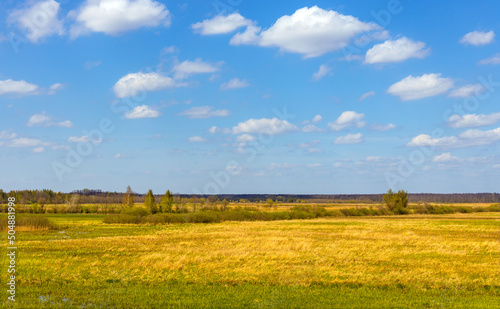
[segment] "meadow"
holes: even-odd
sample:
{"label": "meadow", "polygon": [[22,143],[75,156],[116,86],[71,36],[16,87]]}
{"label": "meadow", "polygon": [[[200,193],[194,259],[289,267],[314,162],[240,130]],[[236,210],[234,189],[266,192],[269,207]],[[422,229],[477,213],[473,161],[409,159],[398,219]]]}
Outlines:
{"label": "meadow", "polygon": [[[18,233],[18,282],[15,308],[496,308],[500,307],[499,250],[499,213],[481,212],[436,215],[422,214],[390,216],[334,217],[299,220],[171,224],[105,224],[103,214],[43,214],[58,226],[54,229],[21,229]],[[4,248],[1,265],[8,265]],[[6,270],[2,275],[2,282],[7,280]],[[5,292],[2,304],[6,306],[7,296]]]}

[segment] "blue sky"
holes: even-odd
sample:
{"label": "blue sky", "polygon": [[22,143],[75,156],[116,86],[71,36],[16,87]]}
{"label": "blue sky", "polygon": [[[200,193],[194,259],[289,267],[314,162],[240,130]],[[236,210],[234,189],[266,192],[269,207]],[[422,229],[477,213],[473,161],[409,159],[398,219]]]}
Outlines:
{"label": "blue sky", "polygon": [[500,74],[499,3],[495,1],[315,1],[257,1],[231,0],[174,2],[146,0],[107,0],[63,1],[46,0],[40,1],[3,1],[0,5],[0,120],[0,189],[49,189],[65,191],[88,188],[123,192],[128,184],[137,192],[173,190],[182,193],[381,193],[390,188],[419,192],[495,192],[500,174]]}

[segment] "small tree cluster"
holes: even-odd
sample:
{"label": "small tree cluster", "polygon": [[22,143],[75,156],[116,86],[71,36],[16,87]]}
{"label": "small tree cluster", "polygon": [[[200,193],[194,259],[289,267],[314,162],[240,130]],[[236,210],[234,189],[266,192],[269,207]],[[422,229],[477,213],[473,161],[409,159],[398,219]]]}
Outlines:
{"label": "small tree cluster", "polygon": [[408,195],[406,191],[402,190],[400,190],[396,193],[391,190],[393,189],[390,189],[387,193],[383,195],[383,199],[389,209],[390,210],[395,213],[402,214],[406,213],[406,209],[408,205]]}

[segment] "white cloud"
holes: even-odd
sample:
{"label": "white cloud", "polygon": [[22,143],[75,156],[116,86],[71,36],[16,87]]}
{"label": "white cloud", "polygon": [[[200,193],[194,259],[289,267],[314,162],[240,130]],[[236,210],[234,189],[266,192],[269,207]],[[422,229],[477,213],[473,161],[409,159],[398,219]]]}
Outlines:
{"label": "white cloud", "polygon": [[186,116],[187,118],[194,119],[201,119],[215,117],[222,117],[229,116],[231,111],[223,109],[219,110],[214,110],[214,106],[201,106],[199,107],[193,107],[178,114],[179,115]]}
{"label": "white cloud", "polygon": [[201,22],[196,23],[191,25],[191,27],[194,31],[203,35],[208,35],[223,34],[232,32],[242,27],[253,25],[252,21],[245,18],[238,13],[234,13],[226,16],[218,15],[211,19],[204,20]]}
{"label": "white cloud", "polygon": [[17,81],[12,80],[10,79],[6,79],[8,80],[4,80],[0,81],[0,95],[7,94],[17,94],[24,95],[35,94],[39,87],[37,85],[29,83],[23,80]]}
{"label": "white cloud", "polygon": [[26,38],[31,42],[35,43],[46,37],[56,34],[59,35],[63,35],[64,33],[62,20],[59,20],[57,16],[59,11],[60,5],[59,3],[53,0],[49,0],[45,1],[33,2],[31,6],[18,10],[14,10],[8,17],[8,24],[16,24],[19,28],[27,33]]}
{"label": "white cloud", "polygon": [[240,32],[236,34],[232,37],[230,41],[230,45],[258,45],[260,40],[259,33],[262,27],[258,27],[254,25],[249,25],[244,32]]}
{"label": "white cloud", "polygon": [[188,141],[191,142],[206,142],[206,139],[203,138],[199,136],[195,136],[188,138]]}
{"label": "white cloud", "polygon": [[457,137],[451,137],[433,138],[429,135],[425,134],[420,134],[412,139],[412,140],[406,145],[411,147],[426,146],[452,146],[456,145],[459,141]]}
{"label": "white cloud", "polygon": [[280,169],[289,169],[294,168],[300,166],[296,164],[284,163],[270,163],[268,167],[269,170]]}
{"label": "white cloud", "polygon": [[382,131],[386,131],[391,130],[396,128],[396,125],[390,123],[386,125],[377,124],[373,125],[372,128],[373,130]]}
{"label": "white cloud", "polygon": [[324,166],[324,164],[318,163],[312,163],[310,164],[306,164],[306,167],[311,168],[319,168]]}
{"label": "white cloud", "polygon": [[456,128],[464,128],[475,127],[486,126],[494,124],[500,121],[500,111],[499,113],[495,113],[487,115],[483,114],[475,115],[477,114],[467,114],[462,116],[457,114],[450,116],[448,120],[448,126]]}
{"label": "white cloud", "polygon": [[255,140],[256,138],[253,136],[249,134],[242,134],[237,137],[236,141],[242,143],[247,143]]}
{"label": "white cloud", "polygon": [[45,152],[45,148],[43,147],[37,147],[33,149],[33,152],[36,153],[41,153]]}
{"label": "white cloud", "polygon": [[364,126],[366,124],[363,120],[365,116],[365,115],[361,113],[357,113],[353,111],[345,111],[333,122],[328,123],[328,127],[329,127],[333,130],[338,131],[343,129],[347,127],[355,127],[359,128]]}
{"label": "white cloud", "polygon": [[477,96],[479,95],[487,89],[482,85],[480,84],[469,84],[453,90],[448,94],[449,97],[453,97],[464,98],[472,96]]}
{"label": "white cloud", "polygon": [[492,65],[496,65],[500,64],[500,54],[497,54],[489,58],[481,60],[479,63],[479,64],[484,65],[490,64]]}
{"label": "white cloud", "polygon": [[215,126],[211,126],[213,127],[210,127],[208,131],[210,132],[208,133],[214,134],[219,132],[221,130],[217,127]]}
{"label": "white cloud", "polygon": [[90,142],[90,138],[87,136],[83,135],[81,136],[72,136],[67,139],[68,142],[75,143],[81,143]]}
{"label": "white cloud", "polygon": [[318,81],[320,80],[329,73],[331,72],[331,68],[326,65],[327,64],[323,64],[319,67],[318,71],[313,74],[312,78],[314,81]]}
{"label": "white cloud", "polygon": [[399,96],[404,101],[415,100],[427,97],[434,96],[445,93],[451,88],[453,87],[453,80],[449,78],[442,78],[440,74],[425,74],[421,76],[415,77],[411,75],[392,85],[388,88],[387,92],[393,95]]}
{"label": "white cloud", "polygon": [[141,105],[136,107],[132,110],[126,113],[125,116],[126,119],[131,119],[150,118],[156,118],[160,116],[160,113],[146,105]]}
{"label": "white cloud", "polygon": [[432,161],[435,162],[442,163],[455,161],[459,161],[461,160],[457,157],[450,155],[452,154],[448,152],[440,155],[435,156]]}
{"label": "white cloud", "polygon": [[426,44],[423,42],[416,42],[404,37],[403,37],[394,41],[392,40],[388,40],[383,43],[374,46],[366,52],[365,63],[372,64],[377,63],[400,62],[410,58],[417,58],[421,59],[429,55],[431,49],[425,49]]}
{"label": "white cloud", "polygon": [[134,96],[138,94],[143,91],[157,91],[162,90],[168,88],[173,88],[177,87],[184,86],[184,84],[179,84],[173,79],[169,77],[161,75],[158,73],[131,73],[119,79],[113,88],[115,95],[119,98]]}
{"label": "white cloud", "polygon": [[468,45],[468,44],[477,46],[491,43],[494,39],[494,32],[492,31],[486,32],[474,31],[468,33],[464,36],[461,38],[459,42],[463,44]]}
{"label": "white cloud", "polygon": [[88,32],[101,32],[110,35],[115,35],[145,27],[170,26],[170,14],[164,4],[150,0],[87,0],[78,10],[70,13],[76,18],[76,24],[72,26],[70,31],[72,39]]}
{"label": "white cloud", "polygon": [[357,133],[355,134],[348,134],[345,136],[341,136],[335,139],[334,143],[337,144],[355,144],[360,143],[364,141],[364,138],[362,134],[361,133]]}
{"label": "white cloud", "polygon": [[250,119],[244,122],[241,122],[236,126],[232,128],[232,133],[235,134],[251,133],[262,134],[271,134],[269,135],[285,133],[291,131],[297,130],[297,127],[285,120],[281,120],[277,118],[267,119],[269,118],[264,118],[260,119]]}
{"label": "white cloud", "polygon": [[314,116],[313,120],[312,118],[312,123],[316,123],[321,122],[323,118],[322,117],[322,116],[318,114],[319,115]]}
{"label": "white cloud", "polygon": [[34,126],[53,127],[65,127],[69,128],[73,127],[73,123],[72,122],[68,120],[60,122],[53,122],[50,117],[46,115],[44,111],[41,113],[32,115],[28,121],[27,126],[30,127]]}
{"label": "white cloud", "polygon": [[314,125],[311,124],[304,126],[302,129],[303,132],[308,133],[317,132],[321,132],[322,130]]}
{"label": "white cloud", "polygon": [[242,88],[248,87],[250,84],[245,80],[241,80],[237,78],[234,78],[223,84],[220,87],[221,90],[237,89]]}
{"label": "white cloud", "polygon": [[0,142],[0,146],[13,147],[11,148],[28,147],[32,147],[49,146],[51,143],[40,141],[42,140],[27,138],[15,138],[17,139],[13,139],[6,142]]}
{"label": "white cloud", "polygon": [[365,159],[365,161],[372,162],[379,162],[382,158],[378,156],[367,156]]}
{"label": "white cloud", "polygon": [[119,159],[128,158],[130,157],[126,154],[124,154],[118,153],[113,156],[114,159]]}
{"label": "white cloud", "polygon": [[446,147],[468,147],[475,146],[488,145],[500,140],[500,127],[498,128],[486,131],[475,129],[468,130],[458,135],[458,137],[454,136],[437,138],[432,138],[430,135],[424,134],[419,135],[413,138],[411,142],[407,144],[407,146],[414,147],[423,146]]}
{"label": "white cloud", "polygon": [[222,63],[215,64],[215,65],[207,62],[203,62],[199,57],[193,61],[186,60],[181,63],[174,65],[173,69],[172,69],[175,74],[175,78],[183,79],[193,74],[212,73],[219,70],[218,66]]}
{"label": "white cloud", "polygon": [[101,65],[102,61],[88,61],[84,64],[84,68],[87,70],[91,70],[91,69],[100,65]]}
{"label": "white cloud", "polygon": [[0,131],[0,139],[12,139],[16,137],[17,135],[18,134],[14,133],[12,129],[8,129],[10,130],[6,130]]}
{"label": "white cloud", "polygon": [[235,45],[242,44],[257,44],[264,47],[279,47],[282,52],[289,52],[302,54],[306,58],[321,56],[323,54],[341,49],[348,45],[355,36],[361,33],[374,30],[380,30],[379,26],[373,23],[365,23],[352,16],[344,15],[332,10],[327,11],[315,6],[310,8],[306,7],[299,9],[291,16],[287,15],[280,17],[272,26],[261,32],[257,35],[259,28],[254,26],[247,27],[247,31],[238,34],[231,40],[231,44]]}
{"label": "white cloud", "polygon": [[375,91],[370,91],[366,93],[361,96],[360,97],[358,100],[358,101],[362,101],[370,97],[375,95]]}

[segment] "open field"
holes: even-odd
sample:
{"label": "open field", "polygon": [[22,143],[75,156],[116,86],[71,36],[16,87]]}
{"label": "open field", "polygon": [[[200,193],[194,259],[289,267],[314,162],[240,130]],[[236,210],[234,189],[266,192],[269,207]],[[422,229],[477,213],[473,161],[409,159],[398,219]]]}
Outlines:
{"label": "open field", "polygon": [[[17,308],[220,308],[228,307],[237,308],[497,308],[500,304],[499,253],[499,236],[500,224],[498,213],[475,213],[469,214],[331,218],[264,222],[227,222],[215,224],[141,225],[102,224],[103,215],[61,214],[46,215],[60,226],[60,230],[24,231],[18,234],[18,281]],[[5,254],[2,254],[2,265],[6,265]],[[2,271],[2,280],[6,281],[6,274]]]}

